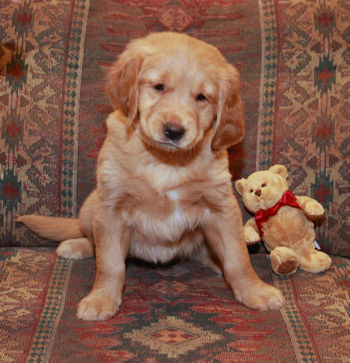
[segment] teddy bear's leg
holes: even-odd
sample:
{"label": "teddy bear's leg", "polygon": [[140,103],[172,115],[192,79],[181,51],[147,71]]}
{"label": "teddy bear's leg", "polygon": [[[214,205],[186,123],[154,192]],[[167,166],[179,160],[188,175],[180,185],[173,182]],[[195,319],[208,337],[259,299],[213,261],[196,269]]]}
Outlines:
{"label": "teddy bear's leg", "polygon": [[320,251],[314,250],[308,255],[300,258],[300,263],[301,261],[300,268],[305,271],[315,273],[321,272],[327,270],[330,266],[332,262],[330,257],[325,253]]}
{"label": "teddy bear's leg", "polygon": [[270,255],[271,265],[274,272],[278,274],[290,274],[295,272],[300,265],[298,257],[294,250],[286,247],[276,247],[271,251]]}

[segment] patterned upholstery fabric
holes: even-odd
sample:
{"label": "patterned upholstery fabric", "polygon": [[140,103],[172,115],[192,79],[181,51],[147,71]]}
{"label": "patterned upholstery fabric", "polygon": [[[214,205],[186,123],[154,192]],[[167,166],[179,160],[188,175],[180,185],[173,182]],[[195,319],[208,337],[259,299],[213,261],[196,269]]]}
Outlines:
{"label": "patterned upholstery fabric", "polygon": [[85,198],[94,187],[96,158],[104,137],[104,121],[111,109],[104,90],[105,67],[111,64],[130,39],[143,36],[150,32],[166,30],[185,32],[214,44],[240,69],[248,130],[245,141],[230,151],[230,166],[234,179],[268,167],[275,163],[282,163],[289,169],[291,189],[297,194],[309,195],[319,200],[326,209],[326,219],[318,231],[318,241],[326,252],[350,256],[349,231],[349,102],[349,26],[350,14],[346,1],[328,2],[321,1],[284,3],[277,5],[271,0],[178,2],[166,1],[96,1],[91,3],[87,0],[22,2],[6,0],[0,4],[2,19],[0,26],[1,43],[0,84],[1,133],[0,138],[0,204],[3,210],[0,220],[1,244],[7,246],[35,246],[48,244],[15,225],[16,215],[23,213],[74,216]]}
{"label": "patterned upholstery fabric", "polygon": [[311,275],[303,271],[291,277],[279,277],[271,274],[266,256],[262,254],[252,254],[253,265],[260,277],[282,289],[287,301],[285,308],[279,311],[261,313],[244,307],[232,298],[232,294],[221,277],[208,269],[194,263],[180,263],[173,266],[157,268],[129,263],[122,307],[116,316],[105,322],[83,322],[75,317],[77,304],[90,290],[94,274],[94,264],[92,259],[75,262],[56,258],[51,250],[20,248],[3,249],[0,255],[1,275],[0,304],[0,362],[125,362],[330,362],[349,362],[350,327],[348,314],[350,307],[350,260],[334,256],[332,269],[326,273]]}
{"label": "patterned upholstery fabric", "polygon": [[252,255],[253,264],[261,277],[281,288],[287,299],[287,306],[280,312],[258,313],[245,308],[235,301],[221,278],[203,267],[188,262],[163,269],[129,264],[124,304],[116,317],[104,323],[87,323],[75,319],[76,304],[91,289],[94,273],[94,260],[74,262],[55,258],[53,243],[41,239],[15,223],[16,215],[27,213],[75,217],[85,198],[94,187],[96,158],[105,136],[104,122],[111,108],[104,90],[105,68],[111,64],[129,40],[153,32],[168,30],[187,33],[216,45],[230,62],[240,69],[246,113],[247,135],[242,143],[228,151],[233,180],[276,163],[284,164],[289,169],[291,190],[297,194],[309,195],[320,201],[326,209],[326,218],[317,228],[317,240],[326,252],[340,256],[350,257],[350,127],[350,6],[347,0],[284,1],[260,0],[143,1],[137,0],[1,0],[0,8],[0,247],[0,360],[5,362],[30,361],[70,362],[75,361],[146,361],[150,362],[175,361],[249,362],[266,361],[344,362],[350,359],[348,351],[350,331],[349,320],[349,259],[334,256],[332,270],[316,275],[300,272],[290,277],[278,277],[270,273],[268,258],[262,253]]}

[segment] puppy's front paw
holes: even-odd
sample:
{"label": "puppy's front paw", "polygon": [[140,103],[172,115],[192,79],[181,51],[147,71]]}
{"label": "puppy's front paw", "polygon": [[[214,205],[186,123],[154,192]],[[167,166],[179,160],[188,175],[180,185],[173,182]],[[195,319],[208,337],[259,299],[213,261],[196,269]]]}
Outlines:
{"label": "puppy's front paw", "polygon": [[106,320],[110,318],[115,315],[119,308],[121,301],[120,302],[116,299],[105,293],[97,291],[93,291],[79,302],[77,313],[77,317],[83,320],[90,321],[97,321]]}
{"label": "puppy's front paw", "polygon": [[263,283],[258,283],[260,284],[255,285],[249,289],[242,289],[242,291],[235,291],[235,295],[238,300],[248,307],[257,310],[261,311],[274,310],[278,310],[282,308],[285,302],[285,300],[280,290],[277,289],[267,284]]}

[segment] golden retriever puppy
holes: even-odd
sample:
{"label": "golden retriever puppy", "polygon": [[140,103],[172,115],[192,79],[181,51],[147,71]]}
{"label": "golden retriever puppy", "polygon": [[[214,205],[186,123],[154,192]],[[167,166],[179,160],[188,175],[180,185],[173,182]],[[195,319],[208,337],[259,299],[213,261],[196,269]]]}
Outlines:
{"label": "golden retriever puppy", "polygon": [[240,141],[244,134],[243,110],[239,94],[240,85],[238,71],[229,64],[215,47],[186,35],[166,32],[153,34],[131,42],[112,67],[108,76],[107,91],[115,110],[107,119],[107,136],[99,155],[97,167],[97,186],[81,208],[79,219],[69,219],[34,216],[23,216],[18,219],[38,234],[51,239],[62,241],[57,250],[58,255],[69,258],[81,258],[93,256],[95,250],[97,271],[92,291],[79,303],[77,317],[86,320],[103,320],[112,317],[120,307],[125,277],[125,259],[130,256],[152,262],[166,262],[178,257],[193,257],[217,271],[222,271],[237,300],[251,308],[262,310],[282,308],[284,300],[280,291],[260,280],[252,268],[244,239],[241,212],[232,191],[226,148]]}

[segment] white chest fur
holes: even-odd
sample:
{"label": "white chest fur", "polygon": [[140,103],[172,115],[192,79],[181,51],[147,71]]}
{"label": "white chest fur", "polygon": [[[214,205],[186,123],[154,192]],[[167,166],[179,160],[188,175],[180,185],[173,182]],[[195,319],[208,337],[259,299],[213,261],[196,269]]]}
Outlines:
{"label": "white chest fur", "polygon": [[183,234],[187,231],[193,230],[198,226],[200,217],[189,208],[184,209],[180,199],[180,192],[177,190],[171,190],[166,192],[162,196],[163,200],[157,199],[159,200],[149,201],[149,208],[142,208],[134,210],[132,218],[133,227],[151,244],[156,244],[166,242],[177,243]]}
{"label": "white chest fur", "polygon": [[192,221],[192,219],[181,207],[179,201],[179,191],[175,189],[173,190],[168,191],[164,194],[166,194],[167,198],[173,202],[174,208],[173,212],[169,215],[167,219],[167,223],[169,224],[169,227],[174,229],[175,230],[179,230],[192,229],[196,226],[193,225],[195,221]]}
{"label": "white chest fur", "polygon": [[[181,200],[181,192],[173,189],[164,193],[162,203],[158,200],[153,204],[162,204],[166,206],[166,212],[160,214],[155,212],[150,207],[149,211],[142,209],[138,209],[134,211],[132,219],[132,224],[133,231],[130,249],[130,254],[135,257],[155,262],[159,261],[164,262],[168,261],[178,255],[188,255],[198,244],[201,238],[194,238],[192,232],[197,228],[208,214],[204,210],[204,213],[199,213],[193,209],[190,205],[184,204]],[[188,237],[192,233],[192,238]]]}

